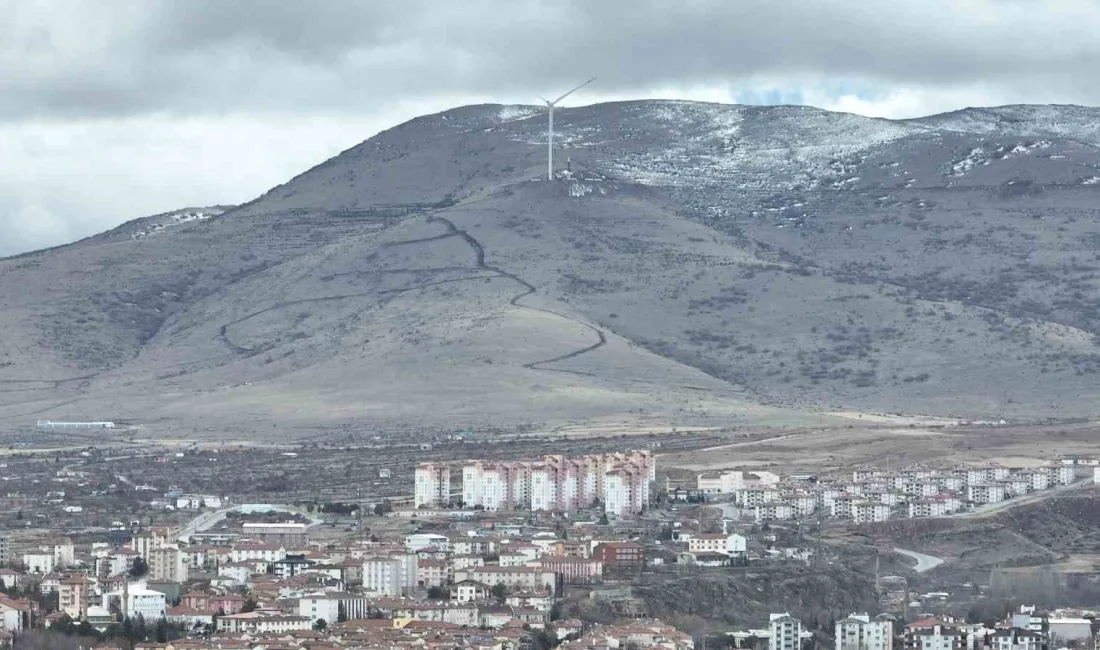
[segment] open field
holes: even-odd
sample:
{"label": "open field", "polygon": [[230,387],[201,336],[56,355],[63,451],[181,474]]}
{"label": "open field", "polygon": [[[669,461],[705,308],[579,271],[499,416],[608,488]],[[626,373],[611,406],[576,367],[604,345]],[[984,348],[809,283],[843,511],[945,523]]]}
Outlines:
{"label": "open field", "polygon": [[862,464],[896,468],[915,463],[922,463],[934,466],[950,466],[962,463],[996,462],[1012,467],[1031,467],[1040,462],[1068,456],[1100,456],[1100,424],[1090,422],[1064,425],[1007,427],[868,427],[801,429],[772,433],[750,439],[698,450],[669,453],[659,455],[659,467],[699,471],[732,468],[777,468],[781,472],[832,472],[845,471]]}

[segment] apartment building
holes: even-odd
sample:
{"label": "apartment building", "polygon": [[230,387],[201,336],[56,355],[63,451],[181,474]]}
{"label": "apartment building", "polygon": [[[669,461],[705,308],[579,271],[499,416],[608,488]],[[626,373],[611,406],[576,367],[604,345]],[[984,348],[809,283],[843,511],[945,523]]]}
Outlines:
{"label": "apartment building", "polygon": [[167,546],[150,550],[147,558],[149,579],[156,581],[161,581],[182,583],[187,581],[188,571],[183,552],[176,547]]}
{"label": "apartment building", "polygon": [[757,522],[770,521],[783,521],[795,519],[796,511],[792,504],[786,501],[772,501],[759,504],[753,509],[754,513],[754,517]]}
{"label": "apartment building", "polygon": [[556,574],[540,567],[515,567],[481,566],[455,572],[455,581],[471,580],[485,584],[491,587],[501,583],[510,589],[523,589],[541,591],[546,590],[555,591],[557,583]]}
{"label": "apartment building", "polygon": [[82,620],[86,613],[91,595],[91,584],[85,575],[76,574],[67,576],[61,580],[58,590],[58,608],[75,621]]}
{"label": "apartment building", "polygon": [[854,613],[836,622],[834,640],[836,650],[893,650],[894,629],[894,618],[886,613],[873,618],[866,614],[858,614]]}
{"label": "apartment building", "polygon": [[708,552],[739,556],[745,554],[747,550],[747,538],[738,534],[713,533],[696,535],[688,540],[689,552],[694,553],[704,553]]}
{"label": "apartment building", "polygon": [[801,622],[787,613],[772,613],[769,617],[769,650],[799,650],[801,646],[802,626]]}
{"label": "apartment building", "polygon": [[1067,485],[1073,482],[1076,478],[1076,471],[1073,465],[1052,464],[1043,468],[1048,476],[1049,485]]}
{"label": "apartment building", "polygon": [[553,572],[561,576],[564,584],[589,584],[601,582],[604,568],[603,564],[600,560],[592,558],[581,558],[545,555],[536,562],[544,570]]}
{"label": "apartment building", "polygon": [[421,463],[416,468],[414,478],[414,508],[444,506],[449,503],[451,491],[450,470],[449,466],[443,463]]}
{"label": "apartment building", "polygon": [[364,592],[373,596],[385,596],[398,597],[402,595],[403,582],[402,575],[402,564],[399,559],[388,557],[371,557],[363,559],[362,584]]}
{"label": "apartment building", "polygon": [[904,636],[904,650],[966,650],[968,646],[968,635],[961,630],[936,623],[928,626],[920,625],[910,625]]}
{"label": "apartment building", "polygon": [[856,523],[874,523],[887,521],[890,518],[891,510],[890,506],[884,503],[876,501],[859,501],[852,503],[852,511],[851,518]]}
{"label": "apartment building", "polygon": [[986,484],[972,484],[967,486],[967,500],[975,504],[980,505],[998,503],[1004,501],[1006,496],[1004,484],[998,483],[988,483]]}
{"label": "apartment building", "polygon": [[511,510],[519,508],[540,511],[568,511],[590,507],[601,500],[608,515],[621,516],[640,513],[649,501],[649,484],[655,476],[655,460],[648,450],[583,456],[574,458],[551,454],[535,461],[505,462],[470,461],[462,469],[463,482],[462,499],[467,507],[480,507],[486,510]]}

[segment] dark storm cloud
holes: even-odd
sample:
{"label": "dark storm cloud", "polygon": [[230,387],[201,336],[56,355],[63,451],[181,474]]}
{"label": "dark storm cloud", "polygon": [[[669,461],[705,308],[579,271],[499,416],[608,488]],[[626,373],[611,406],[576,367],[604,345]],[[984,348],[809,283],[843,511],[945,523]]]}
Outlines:
{"label": "dark storm cloud", "polygon": [[592,75],[600,78],[572,103],[655,96],[720,101],[805,103],[871,115],[911,116],[975,105],[1016,102],[1100,104],[1100,89],[1092,82],[1100,65],[1100,5],[1092,0],[379,0],[357,2],[334,0],[0,0],[0,256],[61,243],[109,228],[128,219],[187,206],[244,201],[386,127],[424,113],[472,102],[535,102],[536,96],[558,93]]}
{"label": "dark storm cloud", "polygon": [[192,113],[236,111],[372,111],[399,97],[405,100],[444,95],[517,95],[549,92],[588,74],[599,75],[601,92],[631,94],[659,87],[735,84],[746,78],[781,77],[852,79],[882,86],[955,86],[971,83],[1008,87],[1041,85],[1052,93],[1097,102],[1100,92],[1084,83],[1100,65],[1100,10],[1094,2],[984,0],[805,0],[791,3],[778,0],[637,0],[325,2],[196,0],[131,3],[112,2],[42,3],[15,0],[1,4],[8,20],[0,24],[0,116],[9,119],[37,116],[117,115],[161,111]]}

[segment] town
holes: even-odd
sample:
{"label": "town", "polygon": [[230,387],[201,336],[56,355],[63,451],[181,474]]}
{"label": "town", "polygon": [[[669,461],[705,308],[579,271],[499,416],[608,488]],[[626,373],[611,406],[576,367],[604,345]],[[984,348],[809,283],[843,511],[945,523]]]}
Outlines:
{"label": "town", "polygon": [[[886,562],[893,574],[880,575],[881,556],[874,550],[874,580],[839,602],[808,605],[781,594],[729,615],[722,626],[683,613],[696,605],[674,603],[660,610],[639,596],[639,590],[688,584],[688,590],[731,578],[749,586],[773,576],[793,580],[808,571],[837,576],[834,565],[862,575],[869,565],[843,544],[852,535],[882,535],[879,525],[981,514],[1013,502],[1096,490],[1100,468],[1092,458],[1052,459],[1019,468],[990,463],[954,467],[906,466],[896,470],[863,466],[833,475],[734,469],[685,473],[662,466],[653,448],[616,448],[604,440],[590,454],[454,459],[467,444],[453,441],[434,450],[420,446],[373,469],[372,490],[360,499],[332,500],[300,496],[282,502],[243,501],[253,492],[227,492],[218,463],[260,471],[257,461],[286,469],[316,461],[308,456],[331,452],[353,464],[355,450],[152,450],[141,458],[87,451],[13,455],[0,465],[11,531],[0,540],[0,640],[8,644],[32,634],[62,635],[95,646],[149,649],[370,647],[589,648],[696,648],[706,644],[762,650],[813,648],[1050,650],[1059,647],[1092,647],[1100,630],[1093,611],[1078,603],[993,602],[993,584],[956,587],[960,596],[916,588],[936,584],[894,552]],[[187,490],[156,480],[167,476],[187,479]],[[426,454],[437,459],[393,465]]]}

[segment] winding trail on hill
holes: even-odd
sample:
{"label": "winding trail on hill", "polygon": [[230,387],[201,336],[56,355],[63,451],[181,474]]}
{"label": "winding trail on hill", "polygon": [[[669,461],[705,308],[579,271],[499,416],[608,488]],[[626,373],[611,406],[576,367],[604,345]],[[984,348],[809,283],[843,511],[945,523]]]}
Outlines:
{"label": "winding trail on hill", "polygon": [[556,368],[543,367],[552,364],[562,362],[599,349],[607,343],[606,334],[595,326],[552,309],[522,304],[521,300],[537,292],[537,288],[519,276],[486,262],[486,254],[484,246],[466,230],[458,227],[452,220],[433,213],[427,216],[428,223],[437,223],[447,228],[446,232],[435,236],[385,243],[384,247],[392,247],[427,243],[460,236],[475,252],[475,265],[473,270],[468,267],[448,267],[425,269],[390,269],[379,271],[386,274],[407,273],[424,273],[477,270],[492,273],[459,278],[453,278],[420,284],[411,287],[369,292],[360,292],[282,302],[251,313],[220,326],[217,337],[235,354],[250,357],[267,351],[267,346],[251,347],[234,342],[230,333],[230,328],[272,311],[304,304],[311,304],[336,300],[359,299],[396,295],[433,286],[459,282],[497,278],[506,278],[518,284],[524,289],[509,300],[510,305],[548,314],[585,327],[596,335],[596,341],[579,349],[549,358],[523,363],[523,368],[590,377],[594,377],[594,373]]}
{"label": "winding trail on hill", "polygon": [[508,304],[556,316],[582,326],[596,334],[597,340],[591,345],[554,357],[522,364],[525,369],[542,370],[591,377],[596,375],[591,373],[553,368],[540,367],[571,359],[598,349],[607,343],[606,335],[602,330],[590,324],[551,309],[522,304],[519,301],[537,292],[536,287],[517,275],[487,263],[484,246],[466,230],[457,227],[451,220],[433,213],[428,218],[428,222],[439,222],[446,226],[450,234],[462,237],[474,249],[477,268],[495,273],[499,276],[510,279],[521,285],[525,289],[510,299]]}

